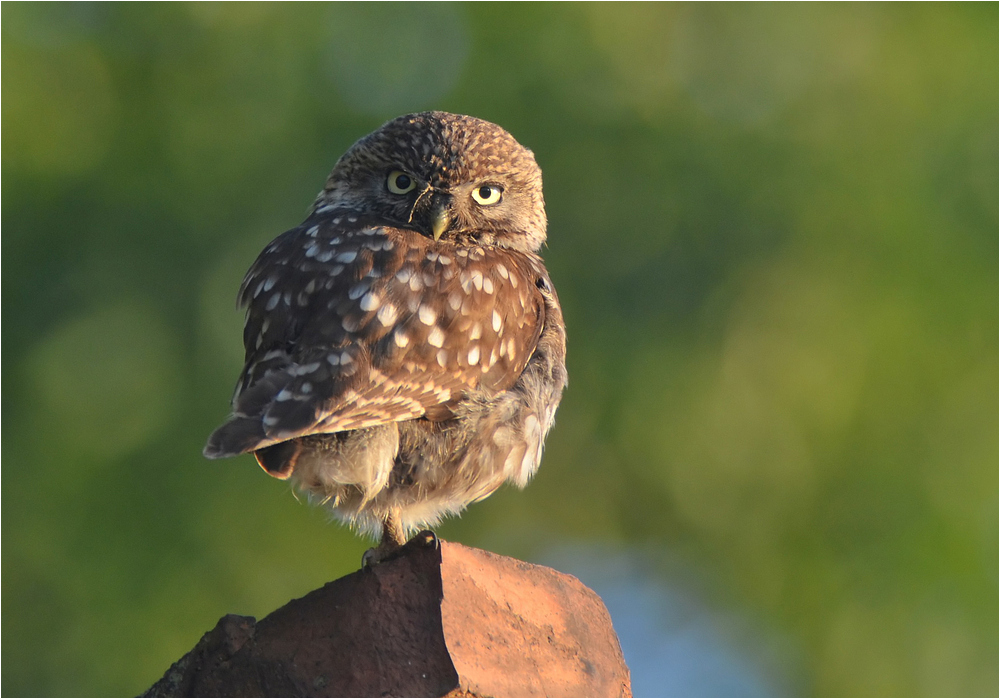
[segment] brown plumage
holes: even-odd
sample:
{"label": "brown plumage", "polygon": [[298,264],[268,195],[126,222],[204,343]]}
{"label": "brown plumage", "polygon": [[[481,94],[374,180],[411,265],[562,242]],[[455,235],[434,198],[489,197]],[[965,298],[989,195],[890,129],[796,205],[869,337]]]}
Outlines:
{"label": "brown plumage", "polygon": [[237,385],[231,418],[210,436],[204,455],[217,458],[252,452],[268,474],[293,480],[297,486],[328,504],[343,521],[382,536],[381,555],[402,543],[408,534],[493,493],[506,480],[522,488],[535,472],[566,381],[564,325],[559,303],[538,251],[547,235],[540,171],[532,154],[497,125],[470,117],[430,112],[399,117],[359,141],[339,160],[305,222],[269,243],[246,275],[238,299],[248,312],[244,333],[246,363]]}

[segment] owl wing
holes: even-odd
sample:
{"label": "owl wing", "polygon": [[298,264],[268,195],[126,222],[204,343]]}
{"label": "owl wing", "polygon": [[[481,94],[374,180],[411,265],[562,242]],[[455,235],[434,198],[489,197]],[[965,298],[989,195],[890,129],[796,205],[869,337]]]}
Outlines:
{"label": "owl wing", "polygon": [[238,301],[248,309],[244,333],[246,364],[237,385],[231,419],[212,434],[204,451],[213,459],[247,452],[308,434],[340,432],[416,418],[447,419],[464,392],[477,387],[500,392],[514,385],[534,350],[544,322],[544,304],[536,283],[548,283],[543,265],[536,256],[503,249],[439,244],[411,230],[388,226],[350,214],[334,212],[326,217],[314,216],[269,244],[248,272],[241,287]]}

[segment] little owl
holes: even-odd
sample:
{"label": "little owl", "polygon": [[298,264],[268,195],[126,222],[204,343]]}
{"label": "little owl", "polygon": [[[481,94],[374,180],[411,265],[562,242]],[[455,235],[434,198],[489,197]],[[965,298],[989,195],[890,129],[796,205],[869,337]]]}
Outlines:
{"label": "little owl", "polygon": [[244,333],[245,365],[238,381],[229,419],[210,436],[203,454],[214,459],[252,452],[266,473],[292,483],[329,505],[339,518],[382,539],[371,560],[378,560],[404,543],[407,535],[492,494],[505,480],[523,488],[535,472],[566,381],[564,323],[558,299],[538,251],[547,237],[541,173],[532,153],[500,127],[477,118],[428,111],[396,118],[357,142],[339,159],[305,221],[268,244],[245,276],[237,299],[247,311]]}

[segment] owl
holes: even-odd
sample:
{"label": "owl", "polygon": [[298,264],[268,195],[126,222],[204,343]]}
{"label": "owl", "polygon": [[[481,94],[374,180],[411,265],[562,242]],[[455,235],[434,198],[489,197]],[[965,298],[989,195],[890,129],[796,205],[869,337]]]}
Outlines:
{"label": "owl", "polygon": [[230,418],[210,436],[203,454],[212,460],[251,452],[267,474],[286,480],[330,507],[340,520],[381,539],[370,561],[380,560],[403,544],[410,533],[433,525],[494,492],[505,481],[522,488],[535,473],[567,379],[565,326],[557,295],[538,251],[547,238],[541,172],[532,153],[497,124],[438,111],[400,116],[357,142],[339,159],[304,222],[268,244],[244,277],[237,300],[245,309],[245,364],[236,386]]}

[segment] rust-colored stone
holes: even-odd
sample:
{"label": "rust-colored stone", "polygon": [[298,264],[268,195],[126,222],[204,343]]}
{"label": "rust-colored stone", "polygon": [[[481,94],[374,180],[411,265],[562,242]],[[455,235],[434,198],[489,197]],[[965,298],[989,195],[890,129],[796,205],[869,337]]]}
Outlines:
{"label": "rust-colored stone", "polygon": [[629,675],[607,612],[599,598],[576,579],[550,569],[447,542],[427,547],[418,537],[396,557],[344,577],[282,607],[260,621],[229,614],[151,688],[146,696],[630,696]]}
{"label": "rust-colored stone", "polygon": [[608,611],[599,597],[576,578],[548,568],[443,541],[442,571],[443,589],[442,617],[445,639],[463,689],[482,696],[561,697],[630,697],[630,679]]}

